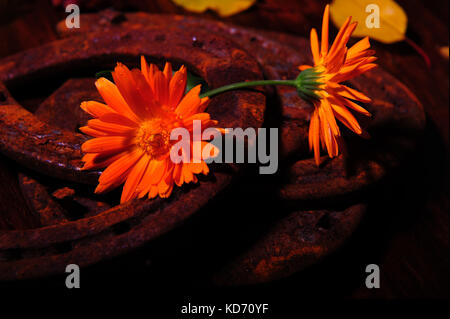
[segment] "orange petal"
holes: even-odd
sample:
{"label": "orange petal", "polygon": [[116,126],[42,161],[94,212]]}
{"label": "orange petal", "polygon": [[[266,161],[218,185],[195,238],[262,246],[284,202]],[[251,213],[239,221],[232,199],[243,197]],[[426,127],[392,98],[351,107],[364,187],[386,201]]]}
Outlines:
{"label": "orange petal", "polygon": [[156,115],[160,106],[158,102],[157,102],[155,98],[155,94],[153,90],[144,76],[142,72],[134,68],[131,72],[132,76],[135,83],[137,92],[140,97],[140,102],[143,106],[141,113],[142,118],[148,118],[152,117]]}
{"label": "orange petal", "polygon": [[126,153],[115,161],[104,170],[99,179],[100,184],[108,184],[112,183],[116,180],[120,180],[123,176],[127,176],[130,168],[132,168],[136,163],[143,155],[142,151],[136,149]]}
{"label": "orange petal", "polygon": [[333,135],[337,136],[340,135],[339,129],[334,116],[329,100],[325,98],[321,100],[321,107],[323,108],[326,119],[328,124],[331,129]]}
{"label": "orange petal", "polygon": [[319,108],[319,117],[321,126],[321,130],[323,135],[324,141],[329,157],[333,157],[332,143],[331,138],[332,133],[327,121],[326,117],[322,108]]}
{"label": "orange petal", "polygon": [[135,132],[135,128],[131,128],[129,127],[107,122],[97,119],[93,119],[88,121],[88,126],[93,129],[102,132],[115,136],[120,135],[130,136]]}
{"label": "orange petal", "polygon": [[202,122],[202,129],[204,128],[203,125],[205,123],[208,121],[210,121],[210,114],[208,113],[197,113],[188,117],[183,120],[183,126],[184,126],[189,129],[190,127],[192,130],[193,125],[193,121],[198,120]]}
{"label": "orange petal", "polygon": [[163,72],[167,82],[168,84],[171,80],[173,71],[172,66],[170,62],[166,62]]}
{"label": "orange petal", "polygon": [[204,112],[208,106],[210,101],[209,97],[205,97],[200,100],[200,104],[197,110],[197,112]]}
{"label": "orange petal", "polygon": [[118,63],[112,75],[115,83],[120,93],[130,108],[133,112],[138,118],[142,118],[146,116],[145,107],[146,103],[138,90],[134,78],[137,74],[133,75],[131,71],[124,65],[120,63]]}
{"label": "orange petal", "polygon": [[351,75],[352,78],[356,77],[360,75],[378,67],[378,66],[379,65],[370,63],[371,64],[368,64],[358,67]]}
{"label": "orange petal", "polygon": [[309,128],[308,139],[310,150],[310,151],[313,149],[314,143],[313,144],[314,138],[314,134],[316,133],[317,117],[316,111],[314,111],[311,116]]}
{"label": "orange petal", "polygon": [[312,120],[314,124],[312,133],[313,135],[312,144],[313,142],[314,156],[317,167],[318,166],[320,165],[320,126],[318,112],[316,109],[313,114]]}
{"label": "orange petal", "polygon": [[201,101],[199,97],[199,96],[201,89],[201,85],[197,85],[197,86],[190,90],[184,97],[179,104],[175,110],[175,113],[181,117],[181,118],[185,118],[188,117],[193,114],[197,113],[197,111]]}
{"label": "orange petal", "polygon": [[[158,194],[158,186],[156,185],[152,185],[151,184],[150,189],[148,192],[148,198],[151,199],[155,198]],[[143,196],[138,198],[143,198],[141,197],[145,196],[145,192],[143,195],[142,192],[141,194],[138,196],[142,196],[141,195],[142,194],[142,195]]]}
{"label": "orange petal", "polygon": [[[199,162],[201,163],[186,163],[183,165],[187,167],[185,168],[189,170],[194,174],[200,174],[202,173],[206,175],[209,173],[209,170],[206,163],[203,161]],[[206,168],[205,170],[205,166],[206,164]]]}
{"label": "orange petal", "polygon": [[125,180],[126,176],[122,176],[121,179],[117,179],[116,181],[112,183],[106,184],[99,183],[94,192],[97,194],[105,193],[117,187],[125,182]]}
{"label": "orange petal", "polygon": [[349,56],[347,53],[346,65],[349,64],[359,63],[363,58],[374,56],[376,52],[375,50],[366,50],[357,53],[350,57]]}
{"label": "orange petal", "polygon": [[96,118],[98,118],[107,113],[114,113],[115,111],[111,108],[105,104],[99,102],[93,101],[86,101],[81,103],[80,107],[86,112]]}
{"label": "orange petal", "polygon": [[325,10],[323,17],[322,27],[321,42],[321,56],[326,56],[327,52],[328,52],[329,38],[328,39],[329,31],[329,5],[326,5]]}
{"label": "orange petal", "polygon": [[173,109],[179,104],[186,90],[187,80],[187,71],[186,69],[183,65],[174,75],[170,81],[169,88],[169,96],[170,94],[169,103],[169,107]]}
{"label": "orange petal", "polygon": [[166,179],[168,180],[164,180],[164,182],[160,182],[158,185],[158,192],[161,198],[168,198],[171,194],[173,190],[173,184],[174,186],[173,179]]}
{"label": "orange petal", "polygon": [[319,64],[320,58],[319,45],[317,32],[315,28],[314,27],[311,31],[310,35],[311,49],[315,65]]}
{"label": "orange petal", "polygon": [[[379,65],[370,63],[371,64],[367,64],[360,66],[350,74],[345,77],[342,77],[342,81],[346,81],[352,78],[354,78],[373,69],[379,67],[377,66]],[[341,80],[340,78],[339,80]]]}
{"label": "orange petal", "polygon": [[308,65],[301,65],[301,67],[300,65],[298,69],[301,71],[305,71],[304,70],[312,68],[312,66]]}
{"label": "orange petal", "polygon": [[134,121],[137,121],[137,117],[131,110],[127,103],[125,101],[115,84],[105,78],[101,78],[94,82],[101,96],[108,106],[117,112],[129,118]]}
{"label": "orange petal", "polygon": [[173,166],[171,166],[167,171],[165,175],[162,180],[158,183],[157,190],[161,198],[165,198],[169,197],[172,192],[174,183],[173,178]]}
{"label": "orange petal", "polygon": [[132,139],[128,137],[122,136],[110,136],[106,137],[100,137],[91,139],[83,143],[81,148],[83,153],[98,153],[107,152],[109,153],[114,152],[118,152],[127,148],[132,145]]}
{"label": "orange petal", "polygon": [[357,134],[361,134],[362,132],[361,128],[359,124],[353,114],[344,107],[340,105],[333,104],[332,106],[334,113],[339,120],[346,126],[351,130]]}
{"label": "orange petal", "polygon": [[340,50],[340,44],[343,37],[351,21],[351,17],[348,17],[344,23],[341,27],[329,51],[328,56],[334,55],[339,48]]}
{"label": "orange petal", "polygon": [[154,91],[156,99],[163,105],[168,105],[169,103],[169,83],[166,78],[164,74],[160,71],[156,71],[154,78]]}
{"label": "orange petal", "polygon": [[190,169],[188,163],[183,163],[182,166],[182,172],[183,178],[185,183],[188,183],[193,182],[194,176],[193,177],[193,173]]}
{"label": "orange petal", "polygon": [[83,156],[82,161],[85,162],[85,163],[82,169],[84,170],[88,170],[102,168],[108,166],[120,157],[124,155],[125,154],[121,153],[110,155],[106,155],[102,153],[88,153]]}
{"label": "orange petal", "polygon": [[151,85],[152,90],[154,90],[154,76],[157,71],[159,71],[159,69],[156,65],[152,64],[149,65],[148,76],[148,80],[150,87]]}
{"label": "orange petal", "polygon": [[136,189],[142,178],[150,161],[149,155],[144,154],[136,164],[130,171],[125,183],[122,193],[120,203],[123,203],[137,197]]}
{"label": "orange petal", "polygon": [[148,72],[149,70],[148,65],[144,56],[142,54],[141,57],[141,71],[143,75],[147,82],[148,84],[149,82]]}
{"label": "orange petal", "polygon": [[356,90],[351,88],[344,85],[340,85],[341,90],[338,93],[340,96],[351,99],[360,101],[366,103],[372,102],[371,101],[371,99],[364,94]]}
{"label": "orange petal", "polygon": [[350,25],[346,29],[337,43],[335,48],[333,52],[329,52],[331,53],[327,56],[327,61],[329,61],[329,63],[333,63],[331,61],[335,60],[336,59],[340,59],[340,53],[342,54],[341,50],[345,48],[346,50],[346,45],[352,33],[353,33],[357,26],[357,22],[355,22]]}
{"label": "orange petal", "polygon": [[165,174],[168,166],[168,160],[170,159],[164,159],[162,160],[151,160],[147,168],[141,183],[141,187],[143,191],[146,187],[148,189],[147,185],[158,184]]}
{"label": "orange petal", "polygon": [[370,41],[368,36],[366,36],[366,37],[359,41],[351,47],[348,51],[348,53],[347,58],[350,59],[355,57],[355,56],[363,51],[368,50],[370,47]]}
{"label": "orange petal", "polygon": [[181,186],[182,185],[184,181],[184,177],[182,173],[182,163],[180,163],[174,165],[173,174],[173,179],[175,183],[177,186]]}
{"label": "orange petal", "polygon": [[137,128],[138,124],[128,118],[117,113],[107,113],[100,117],[101,121],[113,124],[115,124],[132,128]]}
{"label": "orange petal", "polygon": [[79,128],[79,130],[85,134],[89,135],[93,137],[104,137],[110,135],[105,132],[99,131],[88,126],[84,126]]}
{"label": "orange petal", "polygon": [[335,97],[330,100],[334,103],[337,104],[342,107],[347,107],[359,113],[369,117],[371,116],[371,113],[359,105],[352,101],[351,100],[339,97]]}

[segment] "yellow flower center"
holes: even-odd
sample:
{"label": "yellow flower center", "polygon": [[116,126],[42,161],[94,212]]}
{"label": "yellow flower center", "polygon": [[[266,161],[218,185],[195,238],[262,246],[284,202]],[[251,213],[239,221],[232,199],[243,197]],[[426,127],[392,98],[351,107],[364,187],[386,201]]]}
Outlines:
{"label": "yellow flower center", "polygon": [[170,149],[170,131],[166,123],[164,123],[161,119],[157,118],[143,122],[137,132],[136,137],[136,145],[149,155],[152,159],[159,157],[168,153]]}

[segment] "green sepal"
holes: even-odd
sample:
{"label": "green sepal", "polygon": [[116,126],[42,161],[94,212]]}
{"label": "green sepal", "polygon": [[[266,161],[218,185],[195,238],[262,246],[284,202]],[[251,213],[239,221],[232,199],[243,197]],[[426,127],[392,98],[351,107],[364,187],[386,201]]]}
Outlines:
{"label": "green sepal", "polygon": [[303,71],[299,74],[295,81],[298,94],[302,99],[307,100],[312,102],[315,100],[319,100],[320,96],[317,92],[322,90],[321,87],[324,83],[320,81],[322,73],[318,71],[314,68],[310,68]]}

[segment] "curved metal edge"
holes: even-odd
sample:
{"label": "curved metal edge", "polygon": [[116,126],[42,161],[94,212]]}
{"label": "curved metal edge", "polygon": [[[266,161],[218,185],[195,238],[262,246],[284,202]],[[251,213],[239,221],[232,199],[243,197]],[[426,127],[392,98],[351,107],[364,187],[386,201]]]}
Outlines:
{"label": "curved metal edge", "polygon": [[[260,68],[252,58],[231,42],[202,31],[191,34],[180,34],[178,30],[167,29],[163,32],[159,29],[141,29],[105,34],[91,34],[86,37],[79,37],[62,40],[0,60],[0,76],[7,82],[22,78],[29,73],[33,76],[60,69],[64,70],[68,61],[74,61],[78,65],[107,56],[138,56],[143,55],[185,63],[206,80],[211,87],[220,86],[231,82],[261,78]],[[30,113],[17,104],[0,105],[0,150],[6,155],[24,165],[59,178],[85,182],[88,173],[80,171],[80,143],[84,140],[83,136],[53,128],[39,121]],[[156,201],[141,200],[117,206],[94,217],[58,225],[22,231],[0,231],[0,250],[46,246],[78,239],[86,235],[92,236],[113,225],[136,215],[143,211],[149,211],[157,207]],[[212,100],[209,107],[210,113],[218,119],[224,127],[238,126],[243,127],[251,126],[258,127],[262,125],[265,106],[265,95],[258,92],[230,92]],[[192,35],[205,42],[205,49],[210,43],[213,48],[201,50],[192,45]],[[154,45],[161,33],[170,38],[171,46]],[[233,105],[234,112],[217,111],[224,105]],[[89,181],[95,183],[97,176]],[[45,147],[47,152],[41,151]]]}

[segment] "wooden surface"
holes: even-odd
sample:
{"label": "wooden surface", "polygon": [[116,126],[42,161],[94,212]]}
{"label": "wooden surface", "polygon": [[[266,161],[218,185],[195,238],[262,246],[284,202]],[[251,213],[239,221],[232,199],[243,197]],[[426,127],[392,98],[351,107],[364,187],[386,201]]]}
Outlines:
{"label": "wooden surface", "polygon": [[[339,252],[322,263],[288,279],[250,291],[266,292],[295,289],[299,297],[311,296],[367,298],[448,297],[448,156],[449,134],[449,89],[448,58],[443,57],[438,50],[443,46],[448,46],[448,23],[449,1],[398,0],[409,16],[408,37],[418,43],[431,57],[432,67],[428,69],[420,56],[405,43],[386,45],[374,42],[380,65],[408,86],[417,96],[424,106],[428,116],[428,127],[421,147],[409,165],[381,190],[368,199],[369,214],[352,240]],[[64,7],[53,7],[50,1],[0,1],[0,58],[56,39],[55,24],[65,17]],[[310,27],[320,25],[324,1],[303,0],[289,1],[261,0],[257,5],[246,12],[224,20],[242,25],[287,32],[308,37]],[[127,1],[125,6],[121,1],[104,1],[96,0],[85,6],[81,0],[81,11],[94,11],[111,5],[118,9],[147,11],[154,13],[165,12],[187,14],[168,0]],[[151,277],[140,277],[134,274],[136,263],[146,263],[145,258],[130,256],[127,261],[113,266],[108,274],[123,276],[118,282],[128,286],[141,280],[150,285]],[[364,286],[365,266],[373,262],[380,266],[382,276],[381,289],[369,290]],[[2,176],[0,187],[0,202],[5,205],[5,198],[9,198],[7,182],[12,176]],[[95,269],[86,277],[93,281],[89,285],[103,284],[108,280]],[[42,284],[60,286],[54,279],[32,283],[20,283],[15,286],[26,287]],[[193,279],[185,281],[189,287],[198,285]],[[204,17],[217,18],[213,13],[206,13]],[[143,270],[137,274],[142,275],[148,265],[140,265]],[[10,213],[14,207],[1,207]],[[164,252],[160,254],[167,257],[170,253]]]}

